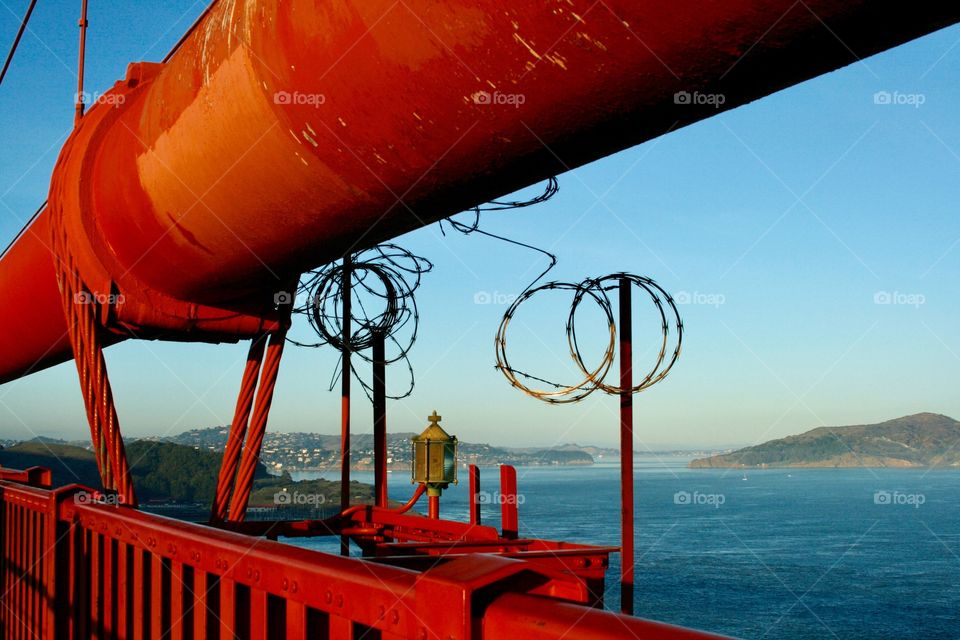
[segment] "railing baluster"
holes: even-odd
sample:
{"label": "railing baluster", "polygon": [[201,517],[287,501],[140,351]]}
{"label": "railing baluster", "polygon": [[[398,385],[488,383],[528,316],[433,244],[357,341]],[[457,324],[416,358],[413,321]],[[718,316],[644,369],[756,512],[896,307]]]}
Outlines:
{"label": "railing baluster", "polygon": [[0,493],[0,530],[3,536],[0,545],[2,545],[3,551],[2,557],[0,557],[0,589],[2,589],[2,597],[0,597],[0,633],[5,637],[9,637],[9,632],[7,611],[9,591],[8,586],[8,569],[9,547],[10,541],[12,537],[8,519],[8,509],[6,501]]}
{"label": "railing baluster", "polygon": [[268,632],[268,598],[267,593],[261,590],[251,588],[249,592],[249,620],[250,640],[266,640]]}
{"label": "railing baluster", "polygon": [[180,562],[172,560],[170,572],[170,636],[171,640],[182,640],[184,636],[184,599],[186,591],[184,581],[184,565]]}
{"label": "railing baluster", "polygon": [[102,541],[103,546],[102,553],[103,604],[103,620],[104,638],[113,640],[116,630],[114,625],[115,611],[114,604],[116,600],[114,596],[116,585],[114,554],[114,541],[111,537],[103,536]]}
{"label": "railing baluster", "polygon": [[120,640],[128,640],[130,636],[130,625],[131,619],[128,615],[128,610],[131,605],[130,597],[129,568],[129,561],[130,547],[122,541],[118,541],[116,547],[116,586],[116,632]]}
{"label": "railing baluster", "polygon": [[208,582],[208,574],[204,571],[198,568],[194,570],[193,583],[193,590],[194,594],[192,602],[193,634],[194,640],[203,640],[207,638],[208,608],[210,596]]}
{"label": "railing baluster", "polygon": [[350,619],[335,615],[329,615],[329,640],[353,640],[353,623]]}
{"label": "railing baluster", "polygon": [[149,565],[145,565],[145,551],[139,548],[134,548],[133,557],[133,609],[132,613],[134,626],[133,639],[138,640],[144,640],[147,621],[145,613],[149,603],[147,590],[149,585],[147,573]]}
{"label": "railing baluster", "polygon": [[19,639],[23,638],[24,630],[24,625],[22,620],[23,602],[23,594],[22,583],[23,581],[22,570],[24,554],[23,549],[25,542],[21,534],[23,526],[23,509],[18,505],[14,509],[15,517],[15,523],[17,534],[14,563],[16,568],[14,579],[15,609],[14,607],[15,623],[15,637]]}
{"label": "railing baluster", "polygon": [[236,594],[235,583],[231,578],[221,577],[219,581],[220,619],[220,640],[234,640],[236,637]]}
{"label": "railing baluster", "polygon": [[103,638],[103,618],[102,613],[103,609],[102,590],[103,581],[102,540],[101,535],[91,531],[90,542],[91,576],[91,589],[90,612],[92,637]]}
{"label": "railing baluster", "polygon": [[35,517],[36,513],[29,509],[25,510],[27,529],[26,552],[25,565],[26,609],[24,619],[28,632],[32,638],[36,629],[35,622],[36,606],[35,602],[36,586],[34,579],[34,568],[36,555],[36,545],[37,537]]}
{"label": "railing baluster", "polygon": [[287,640],[305,640],[307,631],[306,626],[306,607],[301,603],[287,600],[286,605],[286,610],[285,614],[286,620],[286,636]]}
{"label": "railing baluster", "polygon": [[151,585],[150,590],[150,618],[151,640],[164,640],[163,617],[163,602],[164,598],[163,583],[163,558],[159,554],[150,553],[150,581]]}

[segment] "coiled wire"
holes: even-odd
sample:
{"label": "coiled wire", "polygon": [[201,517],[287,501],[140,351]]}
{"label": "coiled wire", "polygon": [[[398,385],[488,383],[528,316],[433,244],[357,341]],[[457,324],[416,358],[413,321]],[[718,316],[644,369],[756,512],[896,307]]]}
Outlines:
{"label": "coiled wire", "polygon": [[[617,341],[617,328],[612,306],[607,291],[618,288],[620,281],[624,279],[646,292],[654,304],[661,320],[662,340],[655,363],[641,381],[630,389],[630,393],[638,393],[664,379],[678,360],[682,348],[683,328],[682,320],[672,296],[650,278],[626,273],[615,273],[597,278],[591,278],[578,283],[552,282],[527,290],[517,298],[505,312],[495,338],[496,367],[507,379],[510,384],[532,397],[551,404],[566,404],[580,401],[598,389],[610,394],[621,394],[622,388],[604,382],[615,360]],[[507,353],[507,333],[510,323],[520,306],[536,294],[548,290],[565,290],[575,292],[566,324],[566,334],[570,356],[584,377],[579,383],[571,385],[562,384],[518,370],[510,365]],[[585,365],[577,334],[576,315],[580,305],[587,298],[593,300],[605,315],[608,339],[600,364],[593,370]],[[522,380],[533,380],[548,385],[551,389],[536,389]],[[677,336],[672,352],[668,358],[671,334]]]}
{"label": "coiled wire", "polygon": [[[433,263],[391,242],[353,254],[346,270],[343,263],[336,263],[305,273],[299,284],[297,299],[305,301],[293,308],[293,313],[306,316],[311,327],[321,340],[313,343],[287,339],[297,346],[315,348],[328,344],[343,353],[343,298],[345,271],[349,272],[352,298],[351,311],[351,333],[347,348],[361,360],[372,363],[372,356],[365,352],[371,348],[379,333],[392,346],[392,354],[385,358],[386,365],[404,361],[409,375],[409,383],[403,394],[386,396],[393,399],[405,398],[411,394],[415,385],[414,373],[408,355],[417,339],[419,316],[414,292],[420,287],[422,276],[433,269]],[[358,373],[351,360],[351,372],[372,401],[372,385]],[[338,363],[331,377],[330,390],[334,388],[342,372]]]}

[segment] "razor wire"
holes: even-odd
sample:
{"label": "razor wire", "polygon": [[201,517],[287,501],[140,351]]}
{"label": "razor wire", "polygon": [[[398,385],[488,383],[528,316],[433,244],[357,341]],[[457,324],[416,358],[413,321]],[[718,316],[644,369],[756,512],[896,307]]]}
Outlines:
{"label": "razor wire", "polygon": [[[551,404],[566,404],[580,401],[598,389],[608,394],[621,394],[622,388],[604,382],[616,357],[617,328],[612,305],[607,292],[618,287],[622,279],[644,291],[654,304],[661,323],[662,340],[654,364],[640,381],[630,389],[630,393],[639,393],[665,378],[678,360],[682,348],[683,324],[674,299],[651,278],[627,273],[615,273],[597,278],[588,278],[579,283],[551,282],[527,290],[516,299],[505,312],[495,338],[496,367],[506,378],[511,385],[532,397]],[[583,377],[582,381],[571,385],[557,382],[519,370],[510,364],[507,351],[507,335],[510,324],[521,305],[539,293],[552,290],[573,291],[573,299],[566,323],[566,332],[569,354]],[[585,363],[577,333],[576,314],[585,299],[591,299],[601,310],[605,317],[608,340],[599,365],[591,370]],[[550,388],[534,388],[531,381],[538,382]]]}

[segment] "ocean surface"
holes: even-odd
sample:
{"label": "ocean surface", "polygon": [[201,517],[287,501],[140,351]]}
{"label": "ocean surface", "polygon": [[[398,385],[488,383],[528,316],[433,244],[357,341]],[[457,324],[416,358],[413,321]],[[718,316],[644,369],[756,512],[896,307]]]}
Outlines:
{"label": "ocean surface", "polygon": [[[636,615],[743,638],[822,639],[960,639],[960,470],[808,469],[748,471],[685,469],[687,459],[647,457],[636,460]],[[518,467],[521,535],[618,546],[618,467],[604,464],[587,467]],[[468,512],[466,477],[462,484],[443,493],[441,516],[466,521]],[[606,607],[617,608],[619,557],[613,555],[607,580]],[[396,472],[389,475],[391,498],[405,501],[411,491],[408,474]],[[497,468],[481,470],[481,487],[491,502],[500,479]],[[335,540],[297,540],[295,544],[336,552]],[[499,525],[499,506],[484,504],[484,524]],[[372,473],[354,472],[355,479],[372,483]],[[303,473],[297,478],[332,477],[337,474]]]}

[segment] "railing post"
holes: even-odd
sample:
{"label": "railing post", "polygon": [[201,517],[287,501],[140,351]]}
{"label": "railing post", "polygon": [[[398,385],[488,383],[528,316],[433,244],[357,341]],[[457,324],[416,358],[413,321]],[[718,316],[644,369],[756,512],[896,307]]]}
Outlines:
{"label": "railing post", "polygon": [[620,374],[620,419],[621,479],[621,574],[620,578],[621,594],[621,612],[629,615],[633,613],[634,579],[634,485],[633,462],[633,392],[632,369],[632,316],[631,281],[624,277],[619,280]]}
{"label": "railing post", "polygon": [[518,532],[517,480],[515,467],[509,465],[500,465],[500,474],[501,530],[504,538],[518,538]]}
{"label": "railing post", "polygon": [[468,469],[469,473],[470,515],[470,523],[474,525],[481,525],[481,508],[479,496],[480,490],[480,477],[478,465],[471,464]]}
{"label": "railing post", "polygon": [[[351,366],[351,348],[352,330],[351,325],[352,281],[351,258],[349,253],[344,256],[343,261],[341,280],[342,314],[342,340],[343,344],[341,364],[341,445],[340,457],[341,465],[340,507],[342,511],[349,507],[350,495],[350,454],[351,408],[350,404],[352,371]],[[341,536],[341,555],[349,556],[349,537]]]}
{"label": "railing post", "polygon": [[385,332],[377,330],[374,335],[372,359],[373,363],[373,409],[374,419],[373,428],[374,440],[375,492],[376,505],[380,507],[388,507],[387,444],[386,392],[385,381],[386,366],[385,347]]}

